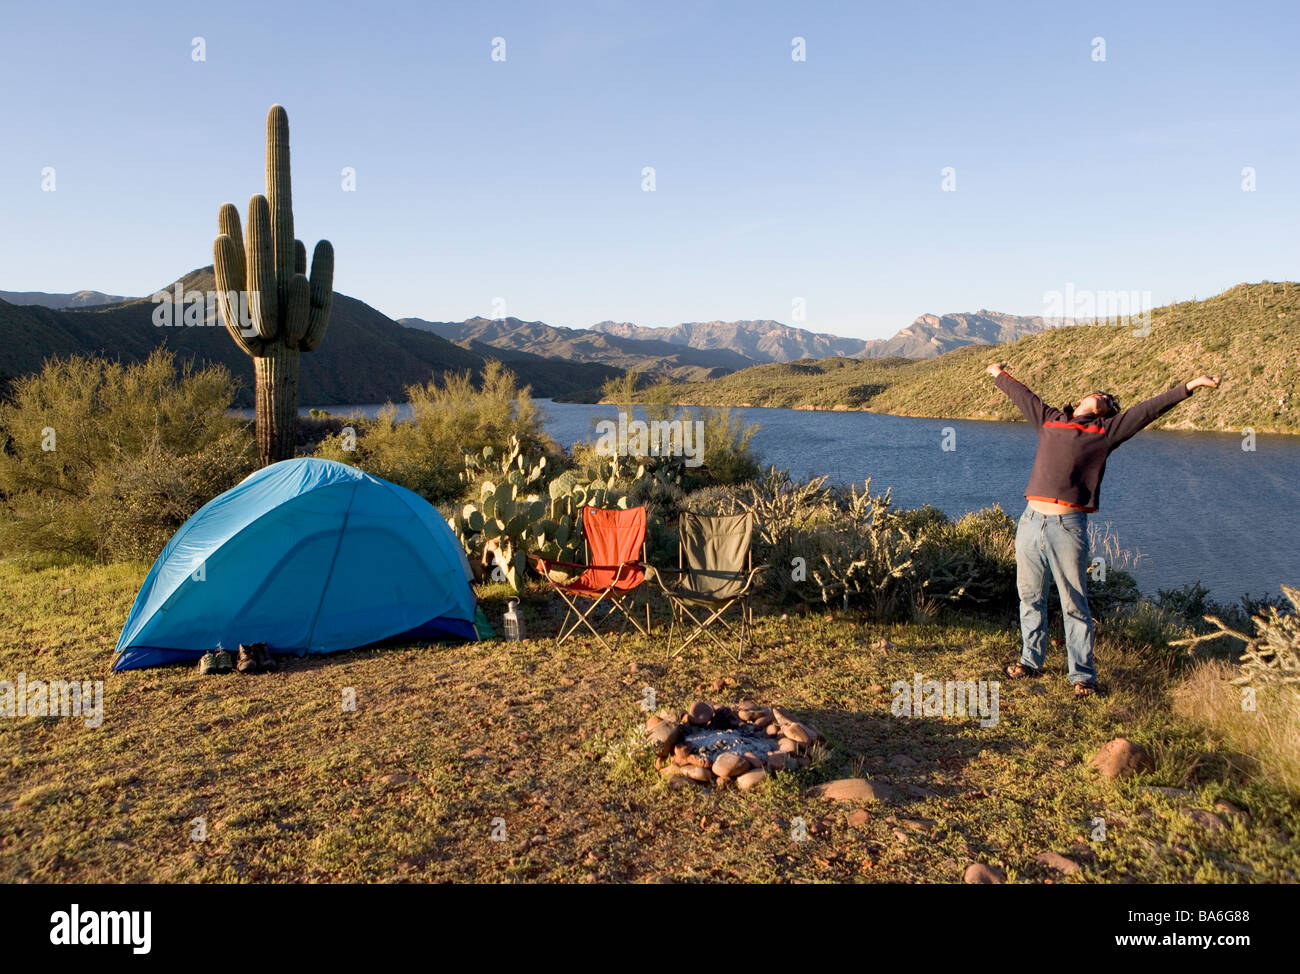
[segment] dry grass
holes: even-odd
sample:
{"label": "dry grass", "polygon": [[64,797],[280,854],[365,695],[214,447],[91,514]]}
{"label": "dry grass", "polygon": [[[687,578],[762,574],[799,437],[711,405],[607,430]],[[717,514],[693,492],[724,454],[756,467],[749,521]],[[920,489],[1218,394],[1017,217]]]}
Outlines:
{"label": "dry grass", "polygon": [[1242,704],[1246,687],[1229,685],[1229,681],[1239,674],[1239,668],[1220,659],[1199,663],[1172,691],[1176,712],[1206,729],[1226,746],[1247,756],[1259,775],[1296,794],[1300,794],[1300,688],[1283,686],[1261,688],[1256,691],[1252,710]]}
{"label": "dry grass", "polygon": [[[946,619],[930,625],[879,626],[850,615],[763,613],[756,628],[760,647],[741,666],[701,651],[667,664],[661,638],[626,640],[614,654],[587,642],[556,649],[552,641],[382,647],[290,662],[275,675],[202,677],[190,666],[109,674],[111,648],[147,566],[68,567],[26,572],[0,559],[0,677],[104,679],[105,720],[94,730],[73,719],[0,718],[0,882],[775,881],[956,882],[970,860],[1000,865],[1018,882],[1062,881],[1035,860],[1043,851],[1067,852],[1085,868],[1068,882],[1294,882],[1300,879],[1300,805],[1261,769],[1245,768],[1191,723],[1171,714],[1165,672],[1124,635],[1102,633],[1097,654],[1107,694],[1081,704],[1072,699],[1058,651],[1048,677],[1031,685],[1002,683],[999,723],[986,729],[970,718],[894,718],[890,683],[920,672],[937,679],[996,679],[1017,646],[1014,626]],[[639,732],[645,687],[667,708],[746,697],[787,705],[825,732],[829,746],[816,766],[770,780],[753,793],[671,790],[656,772]],[[870,807],[865,825],[847,824],[855,806],[821,802],[806,795],[810,784],[856,773],[889,782],[896,799]],[[1086,762],[1104,742],[1118,735],[1149,745],[1157,761],[1153,773],[1119,785],[1101,780]],[[1186,809],[1210,810],[1223,798],[1248,812],[1215,832],[1196,825]],[[553,632],[552,602],[532,593],[524,605],[530,633]],[[499,620],[505,591],[484,592],[488,617]],[[190,841],[197,817],[207,822],[206,841]],[[357,693],[354,713],[340,704],[348,687]],[[1146,784],[1187,789],[1173,799]],[[793,837],[799,819],[809,828],[805,842]],[[491,839],[497,819],[505,823],[503,842]]]}

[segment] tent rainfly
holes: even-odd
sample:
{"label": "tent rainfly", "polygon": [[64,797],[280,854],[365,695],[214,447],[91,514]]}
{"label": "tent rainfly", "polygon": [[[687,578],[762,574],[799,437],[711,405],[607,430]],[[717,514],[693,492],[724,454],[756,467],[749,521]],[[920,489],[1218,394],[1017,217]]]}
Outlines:
{"label": "tent rainfly", "polygon": [[316,458],[299,458],[266,466],[202,507],[174,535],[155,562],[137,596],[117,644],[114,671],[193,660],[219,645],[234,650],[241,643],[265,642],[273,654],[328,654],[396,637],[415,639],[475,639],[476,604],[467,558],[444,518],[427,501],[409,490],[346,465]]}

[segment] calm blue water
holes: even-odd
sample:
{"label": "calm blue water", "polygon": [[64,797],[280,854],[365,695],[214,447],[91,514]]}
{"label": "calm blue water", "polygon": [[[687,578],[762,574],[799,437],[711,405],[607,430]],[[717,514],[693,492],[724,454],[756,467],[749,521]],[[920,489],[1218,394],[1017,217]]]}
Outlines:
{"label": "calm blue water", "polygon": [[[1201,580],[1220,600],[1234,600],[1243,593],[1279,595],[1279,584],[1300,585],[1300,436],[1259,435],[1255,452],[1242,452],[1239,434],[1145,431],[1111,455],[1102,489],[1101,513],[1092,516],[1093,523],[1110,524],[1124,546],[1143,554],[1135,573],[1144,593]],[[906,418],[860,412],[815,412],[780,409],[743,409],[736,412],[761,427],[753,442],[764,463],[789,468],[794,475],[828,474],[835,483],[859,482],[871,476],[873,491],[891,487],[897,506],[914,507],[929,503],[953,517],[998,502],[1015,517],[1024,509],[1023,490],[1033,459],[1037,438],[1026,424]],[[550,433],[564,446],[595,437],[594,422],[617,417],[616,407],[541,400]],[[356,411],[372,415],[379,406],[329,407],[336,416]],[[955,451],[940,449],[946,426],[956,431]]]}

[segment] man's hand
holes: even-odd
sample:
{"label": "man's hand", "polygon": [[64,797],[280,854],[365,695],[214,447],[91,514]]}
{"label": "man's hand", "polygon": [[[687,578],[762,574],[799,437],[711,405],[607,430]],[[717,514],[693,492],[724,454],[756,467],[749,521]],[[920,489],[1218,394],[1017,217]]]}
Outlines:
{"label": "man's hand", "polygon": [[1007,363],[1003,362],[999,363],[994,363],[989,365],[986,370],[987,373],[995,378],[1005,371]]}
{"label": "man's hand", "polygon": [[1216,389],[1219,387],[1221,379],[1219,375],[1212,376],[1204,374],[1186,383],[1188,392],[1194,392],[1197,388],[1204,387]]}

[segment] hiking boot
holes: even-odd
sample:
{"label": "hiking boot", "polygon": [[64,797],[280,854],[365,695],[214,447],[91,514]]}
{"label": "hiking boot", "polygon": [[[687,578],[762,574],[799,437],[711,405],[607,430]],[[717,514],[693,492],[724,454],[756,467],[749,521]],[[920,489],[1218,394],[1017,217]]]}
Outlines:
{"label": "hiking boot", "polygon": [[217,673],[229,673],[233,671],[235,666],[235,661],[232,653],[223,649],[220,649],[211,654],[214,658],[213,665],[210,672]]}
{"label": "hiking boot", "polygon": [[241,674],[253,674],[262,672],[262,666],[257,656],[257,644],[245,645],[240,643],[238,654],[238,660],[234,668]]}
{"label": "hiking boot", "polygon": [[208,675],[217,672],[216,665],[216,655],[213,651],[202,654],[199,665],[199,671],[200,675]]}

